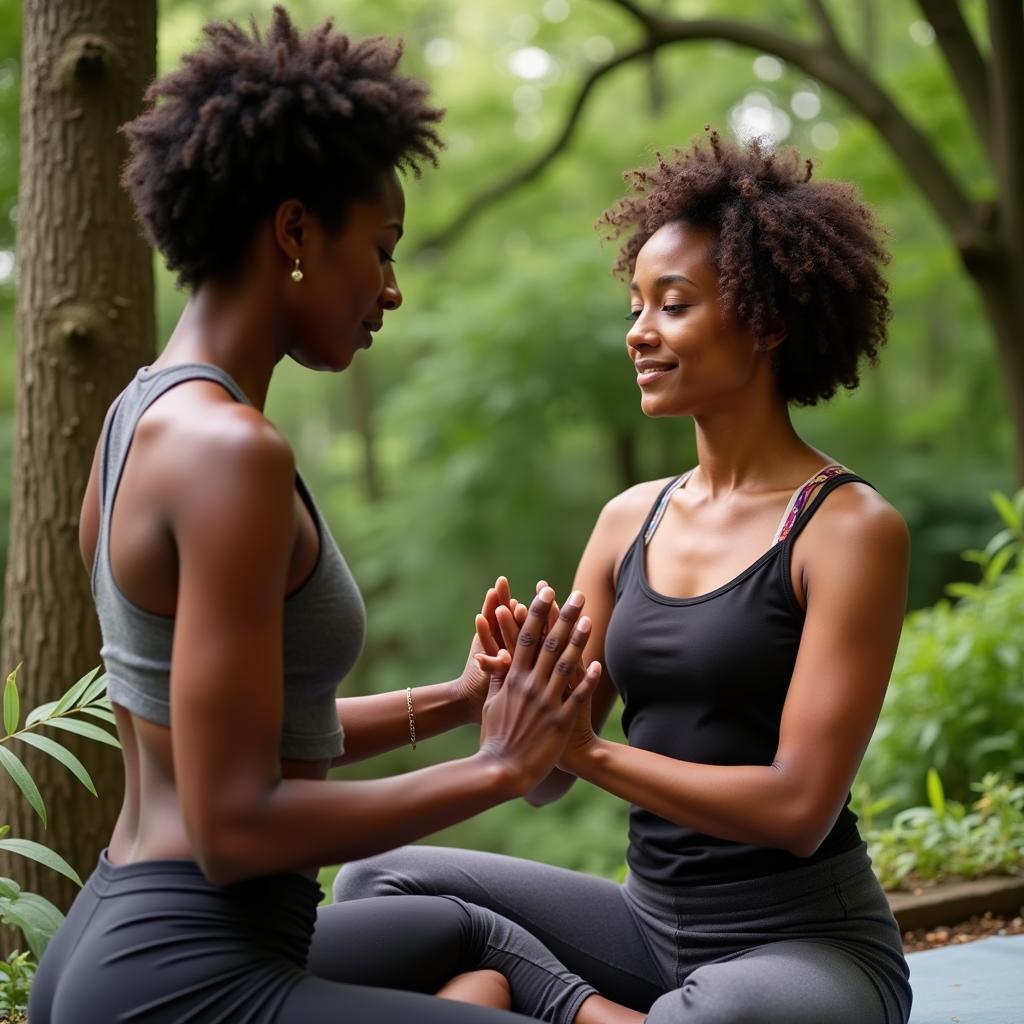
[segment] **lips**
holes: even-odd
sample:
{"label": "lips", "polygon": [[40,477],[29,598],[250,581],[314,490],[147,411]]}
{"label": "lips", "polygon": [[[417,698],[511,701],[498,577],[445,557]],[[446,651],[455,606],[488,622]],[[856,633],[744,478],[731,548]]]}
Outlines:
{"label": "lips", "polygon": [[646,359],[638,359],[635,363],[638,385],[642,387],[646,385],[651,384],[660,379],[675,369],[677,364],[661,361]]}
{"label": "lips", "polygon": [[372,343],[372,334],[378,332],[382,327],[382,321],[363,321],[361,325],[367,335],[363,347],[369,348]]}

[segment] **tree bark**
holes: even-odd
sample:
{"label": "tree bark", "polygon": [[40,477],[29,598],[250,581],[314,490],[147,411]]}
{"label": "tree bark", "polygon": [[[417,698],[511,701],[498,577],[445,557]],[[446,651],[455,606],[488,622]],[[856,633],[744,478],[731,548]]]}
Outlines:
{"label": "tree bark", "polygon": [[[155,74],[156,0],[26,0],[24,7],[21,119],[21,168],[17,240],[19,346],[10,535],[2,642],[3,673],[23,662],[19,677],[25,709],[54,698],[99,661],[99,628],[76,540],[80,505],[105,410],[139,365],[155,352],[153,276],[150,253],[135,224],[129,201],[118,184],[125,153],[118,126],[138,112],[145,87]],[[51,821],[46,831],[6,776],[0,780],[0,805],[12,836],[35,839],[59,851],[85,876],[107,838],[123,791],[118,753],[63,732],[58,738],[77,753],[92,771],[102,798],[99,805],[60,764],[25,747],[18,750],[42,790]],[[26,859],[0,859],[0,873],[66,907],[77,890],[71,883]]]}

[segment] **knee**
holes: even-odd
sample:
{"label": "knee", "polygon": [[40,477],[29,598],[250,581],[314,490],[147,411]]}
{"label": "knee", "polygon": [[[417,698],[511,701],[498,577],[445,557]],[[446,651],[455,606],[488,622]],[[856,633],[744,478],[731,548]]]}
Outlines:
{"label": "knee", "polygon": [[688,976],[682,987],[665,993],[654,1002],[646,1019],[646,1024],[765,1024],[765,1019],[756,1002],[748,1003],[735,991],[724,992],[716,982],[716,973],[699,967]]}
{"label": "knee", "polygon": [[418,891],[407,871],[403,869],[405,864],[404,851],[400,849],[344,865],[338,873],[333,884],[333,898],[335,903],[358,899],[381,896],[414,894]]}

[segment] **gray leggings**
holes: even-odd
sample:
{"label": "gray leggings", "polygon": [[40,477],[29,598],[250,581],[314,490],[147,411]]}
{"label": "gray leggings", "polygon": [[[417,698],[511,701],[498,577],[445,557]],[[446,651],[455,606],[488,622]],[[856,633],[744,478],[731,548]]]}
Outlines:
{"label": "gray leggings", "polygon": [[[491,910],[528,931],[565,967],[561,980],[566,992],[580,992],[581,979],[610,999],[646,1013],[649,1024],[907,1024],[912,996],[899,931],[862,845],[836,857],[764,879],[692,887],[655,885],[631,876],[623,887],[604,879],[528,861],[491,854],[422,846],[408,847],[346,866],[335,881],[335,901],[390,895],[450,895]],[[577,1007],[569,1017],[555,1008],[542,1019],[570,1024]],[[519,1009],[516,983],[512,982],[514,1009]]]}

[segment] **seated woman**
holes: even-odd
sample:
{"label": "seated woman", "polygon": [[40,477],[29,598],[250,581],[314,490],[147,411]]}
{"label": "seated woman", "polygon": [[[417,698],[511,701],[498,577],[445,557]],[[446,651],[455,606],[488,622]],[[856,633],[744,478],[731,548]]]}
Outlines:
{"label": "seated woman", "polygon": [[[103,656],[124,757],[125,803],[108,847],[43,959],[30,998],[32,1024],[186,1024],[389,1024],[494,1024],[524,1017],[427,996],[438,991],[462,1001],[507,1005],[511,985],[524,1012],[571,1014],[594,990],[562,967],[535,938],[497,914],[450,897],[334,908],[317,923],[316,866],[382,852],[526,792],[551,771],[600,668],[592,665],[575,694],[565,693],[589,633],[579,593],[572,596],[540,645],[555,594],[545,587],[533,602],[516,652],[493,681],[472,658],[458,681],[389,694],[335,701],[335,687],[357,659],[365,629],[362,599],[321,513],[298,474],[289,445],[262,413],[274,368],[286,356],[312,369],[343,371],[401,301],[392,256],[403,231],[404,198],[396,170],[434,161],[440,112],[427,104],[425,87],[395,71],[400,51],[380,40],[355,42],[325,26],[302,37],[279,7],[265,36],[226,23],[206,26],[206,42],[149,91],[150,108],[126,127],[132,150],[124,179],[148,236],[192,293],[173,335],[155,364],[139,369],[107,414],[84,500],[79,534],[103,632]],[[480,752],[470,757],[381,781],[326,781],[330,765],[362,758],[473,720],[481,722]],[[332,954],[306,969],[313,929]],[[483,611],[492,618],[498,596],[492,593]]]}
{"label": "seated woman", "polygon": [[[598,520],[575,575],[593,624],[584,660],[606,661],[607,669],[558,766],[532,800],[553,800],[579,777],[631,803],[626,885],[548,866],[489,854],[413,847],[345,866],[334,888],[337,900],[392,894],[448,894],[500,913],[530,931],[568,968],[629,1010],[602,1005],[605,1020],[682,1024],[905,1024],[912,1002],[900,934],[873,873],[849,803],[849,788],[882,705],[905,611],[908,533],[899,515],[862,479],[796,435],[788,406],[814,404],[856,384],[862,357],[873,362],[885,338],[889,308],[879,266],[886,261],[870,214],[849,185],[811,181],[811,162],[763,145],[729,146],[713,132],[706,141],[631,176],[635,190],[601,218],[613,234],[628,233],[616,269],[630,276],[627,347],[645,415],[693,419],[699,463],[679,476],[638,485],[610,500]],[[482,625],[483,664],[500,672],[499,643],[513,649],[521,633],[507,601],[495,612],[501,635]],[[617,692],[623,697],[627,746],[597,738]],[[576,1019],[584,1023],[598,1003],[588,999]]]}

